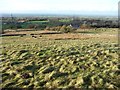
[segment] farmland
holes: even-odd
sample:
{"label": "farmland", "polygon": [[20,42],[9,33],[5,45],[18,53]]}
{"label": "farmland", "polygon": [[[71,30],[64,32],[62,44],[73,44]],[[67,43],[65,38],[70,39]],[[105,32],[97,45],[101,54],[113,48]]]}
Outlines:
{"label": "farmland", "polygon": [[2,83],[0,87],[7,88],[11,87],[14,88],[44,88],[42,87],[49,88],[103,88],[107,88],[120,89],[120,80],[119,82],[120,77],[119,75],[120,71],[120,67],[118,57],[118,47],[119,49],[118,40],[118,33],[117,28],[111,29],[113,28],[104,29],[106,28],[100,28],[96,30],[83,30],[79,29],[74,33],[52,34],[41,34],[41,31],[26,31],[16,32],[17,34],[22,33],[22,34],[26,33],[28,35],[24,36],[10,36],[0,37],[1,39],[2,37],[2,45],[1,62],[2,60],[1,67],[3,68],[0,68],[2,73]]}

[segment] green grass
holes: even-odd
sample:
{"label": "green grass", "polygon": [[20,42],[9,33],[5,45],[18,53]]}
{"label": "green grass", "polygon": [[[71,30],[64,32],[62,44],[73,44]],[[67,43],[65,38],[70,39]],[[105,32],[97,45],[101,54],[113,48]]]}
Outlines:
{"label": "green grass", "polygon": [[50,21],[28,21],[31,23],[43,23],[48,22]]}
{"label": "green grass", "polygon": [[63,19],[59,20],[59,22],[70,22],[72,20],[68,19]]}
{"label": "green grass", "polygon": [[[13,37],[3,37],[2,40],[3,49],[2,50],[1,58],[2,64],[1,62],[2,69],[1,67],[2,75],[2,83],[0,86],[5,88],[6,87],[14,87],[31,88],[29,87],[36,88],[46,87],[51,88],[68,88],[72,87],[81,88],[109,88],[120,89],[120,82],[119,69],[120,69],[118,57],[118,42],[116,39],[112,39],[106,38],[107,39],[99,38],[95,37],[95,38],[84,39],[72,40],[56,40],[42,39],[38,39],[30,38],[30,36],[21,37],[17,36]],[[111,33],[107,33],[108,35]]]}

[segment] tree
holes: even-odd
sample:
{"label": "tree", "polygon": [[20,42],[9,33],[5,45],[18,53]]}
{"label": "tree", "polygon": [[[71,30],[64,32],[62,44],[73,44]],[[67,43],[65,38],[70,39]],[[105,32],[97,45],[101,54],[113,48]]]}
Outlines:
{"label": "tree", "polygon": [[50,27],[47,26],[45,29],[46,30],[50,30]]}
{"label": "tree", "polygon": [[66,27],[66,25],[63,25],[60,29],[60,31],[66,33],[67,32]]}
{"label": "tree", "polygon": [[35,26],[34,24],[34,29],[37,30],[39,25],[37,23]]}
{"label": "tree", "polygon": [[75,29],[71,26],[69,26],[63,25],[60,30],[62,32],[67,33],[75,31]]}

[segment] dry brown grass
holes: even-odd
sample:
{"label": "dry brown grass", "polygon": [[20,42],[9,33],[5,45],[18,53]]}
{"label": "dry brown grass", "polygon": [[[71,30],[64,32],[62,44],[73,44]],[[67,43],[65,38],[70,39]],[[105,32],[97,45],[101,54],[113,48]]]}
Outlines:
{"label": "dry brown grass", "polygon": [[85,34],[79,34],[69,33],[66,33],[62,34],[56,34],[44,35],[45,38],[53,39],[57,40],[62,39],[83,39],[92,38],[94,36],[83,35]]}
{"label": "dry brown grass", "polygon": [[40,31],[13,31],[5,32],[5,34],[40,34],[53,33],[59,33],[56,31],[50,31],[46,30],[42,31],[38,30]]}
{"label": "dry brown grass", "polygon": [[[58,40],[71,39],[75,40],[73,39],[85,39],[94,38],[109,39],[117,39],[117,34],[114,34],[114,32],[110,34],[111,33],[105,33],[107,32],[93,34],[91,33],[92,34],[88,33],[90,34],[82,33],[67,33],[59,34],[59,32],[53,31],[43,30],[45,31],[23,31],[17,32],[13,31],[4,33],[8,35],[15,34],[25,34],[31,36],[29,38],[33,39],[31,38],[39,39],[47,39]],[[82,30],[80,29],[77,31],[86,31],[91,29],[85,29],[87,30],[83,29]]]}

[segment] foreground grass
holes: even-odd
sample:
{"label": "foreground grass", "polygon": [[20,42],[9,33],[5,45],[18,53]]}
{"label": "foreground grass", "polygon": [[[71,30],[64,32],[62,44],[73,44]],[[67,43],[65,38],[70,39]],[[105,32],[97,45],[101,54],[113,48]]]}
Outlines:
{"label": "foreground grass", "polygon": [[52,88],[68,88],[72,87],[81,88],[111,88],[118,89],[120,88],[119,73],[120,65],[119,67],[118,53],[118,49],[117,38],[113,38],[108,36],[108,38],[103,38],[98,37],[73,40],[53,40],[55,39],[50,40],[45,38],[39,38],[35,39],[28,36],[24,37],[4,37],[3,40],[3,50],[1,56],[2,64],[1,62],[2,69],[1,67],[2,75],[2,82],[1,87],[8,87],[37,88],[45,87]]}

